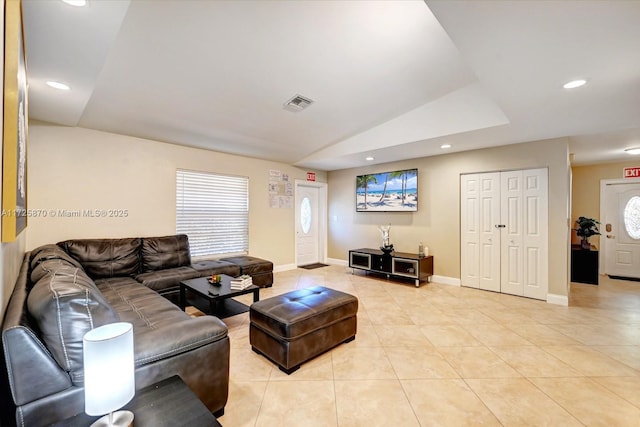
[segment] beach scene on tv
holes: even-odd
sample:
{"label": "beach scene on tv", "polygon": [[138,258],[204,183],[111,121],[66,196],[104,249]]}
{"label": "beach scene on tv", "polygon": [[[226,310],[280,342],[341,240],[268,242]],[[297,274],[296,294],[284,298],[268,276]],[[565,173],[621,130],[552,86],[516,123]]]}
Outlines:
{"label": "beach scene on tv", "polygon": [[418,198],[417,185],[417,169],[404,170],[357,176],[356,181],[356,197],[357,211],[417,211]]}

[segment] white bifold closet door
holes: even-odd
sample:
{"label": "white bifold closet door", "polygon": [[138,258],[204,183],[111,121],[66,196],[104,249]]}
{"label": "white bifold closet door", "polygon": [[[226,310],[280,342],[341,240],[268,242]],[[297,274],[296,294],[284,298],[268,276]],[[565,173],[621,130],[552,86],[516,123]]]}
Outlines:
{"label": "white bifold closet door", "polygon": [[461,284],[465,286],[539,299],[546,300],[548,287],[548,169],[533,169],[513,171],[461,175]]}

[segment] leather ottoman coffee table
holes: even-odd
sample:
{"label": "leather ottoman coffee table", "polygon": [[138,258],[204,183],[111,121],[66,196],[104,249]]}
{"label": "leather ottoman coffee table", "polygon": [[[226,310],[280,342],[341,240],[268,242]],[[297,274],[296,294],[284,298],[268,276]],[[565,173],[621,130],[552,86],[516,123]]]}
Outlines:
{"label": "leather ottoman coffee table", "polygon": [[283,372],[290,374],[299,368],[301,364],[344,342],[356,339],[358,301],[355,296],[321,286],[317,286],[290,292],[253,303],[250,307],[250,343],[253,350],[276,363]]}

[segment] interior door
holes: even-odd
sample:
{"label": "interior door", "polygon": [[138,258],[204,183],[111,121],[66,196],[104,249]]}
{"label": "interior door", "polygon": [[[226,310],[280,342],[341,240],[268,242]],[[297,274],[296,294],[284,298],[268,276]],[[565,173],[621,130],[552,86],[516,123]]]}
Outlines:
{"label": "interior door", "polygon": [[496,226],[500,218],[500,184],[499,173],[487,173],[481,174],[461,175],[461,193],[462,197],[461,210],[461,245],[462,285],[487,290],[500,291],[500,231]]}
{"label": "interior door", "polygon": [[548,289],[548,169],[527,170],[461,175],[461,285],[546,300]]}
{"label": "interior door", "polygon": [[319,237],[319,222],[321,217],[319,206],[319,190],[317,187],[301,185],[296,187],[296,241],[297,265],[306,265],[320,262]]}
{"label": "interior door", "polygon": [[605,236],[601,237],[601,242],[604,246],[605,258],[605,273],[611,276],[615,276],[635,278],[640,278],[640,183],[629,183],[607,184],[605,188],[604,217],[602,218],[601,233]]}
{"label": "interior door", "polygon": [[501,259],[501,292],[538,299],[546,299],[548,289],[548,169],[532,169],[530,170],[511,171],[501,173],[501,220],[503,224]]}

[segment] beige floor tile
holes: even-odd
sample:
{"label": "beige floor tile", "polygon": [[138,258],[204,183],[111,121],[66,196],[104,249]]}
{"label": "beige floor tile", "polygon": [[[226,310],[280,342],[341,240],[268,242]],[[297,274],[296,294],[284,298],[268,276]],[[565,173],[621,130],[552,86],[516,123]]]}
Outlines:
{"label": "beige floor tile", "polygon": [[365,309],[369,318],[374,325],[412,325],[414,324],[409,315],[405,311],[398,307],[379,308],[377,307],[372,309],[367,307]]}
{"label": "beige floor tile", "polygon": [[589,378],[532,378],[531,381],[545,393],[557,402],[564,408],[583,423],[590,426],[615,426],[619,427],[630,426],[637,427],[640,419],[640,409],[634,406],[625,400]]}
{"label": "beige floor tile", "polygon": [[582,426],[580,422],[553,400],[524,378],[516,378],[514,379],[477,379],[465,380],[469,386],[504,425],[510,425],[519,426],[523,425],[538,426]]}
{"label": "beige floor tile", "polygon": [[572,367],[541,349],[534,346],[506,346],[502,347],[489,347],[495,353],[503,360],[525,377],[579,377],[583,375]]}
{"label": "beige floor tile", "polygon": [[593,348],[622,363],[640,371],[640,345],[633,346],[594,346]]}
{"label": "beige floor tile", "polygon": [[431,342],[422,334],[420,328],[415,325],[399,325],[375,324],[374,328],[379,338],[381,344],[385,347],[394,347],[398,346],[402,347],[411,346],[432,346]]}
{"label": "beige floor tile", "polygon": [[361,322],[361,317],[359,314],[358,319],[357,331],[355,340],[347,344],[351,346],[362,347],[381,347],[382,344],[377,334],[374,326],[370,323],[365,323]]}
{"label": "beige floor tile", "polygon": [[373,275],[353,274],[345,266],[332,266],[314,270],[298,269],[274,273],[274,286],[260,290],[261,299],[304,287],[320,284],[350,293],[359,298],[358,331],[355,341],[338,347],[306,363],[291,375],[286,375],[267,359],[251,351],[248,338],[249,318],[247,313],[226,319],[231,343],[230,393],[224,416],[220,420],[225,427],[264,426],[330,426],[423,425],[459,426],[468,425],[497,425],[498,419],[505,425],[571,425],[575,422],[561,408],[586,425],[637,425],[640,394],[640,288],[636,282],[615,281],[602,275],[599,286],[571,284],[570,307],[563,307],[525,298],[435,283],[422,284],[420,288]]}
{"label": "beige floor tile", "polygon": [[502,426],[498,420],[463,380],[455,379],[430,379],[428,380],[402,380],[401,382],[411,405],[422,427],[433,426],[454,426],[458,427],[471,426]]}
{"label": "beige floor tile", "polygon": [[239,381],[247,380],[262,381],[269,380],[274,364],[264,357],[252,351],[250,346],[232,346],[230,352],[230,378]]}
{"label": "beige floor tile", "polygon": [[497,322],[493,319],[485,314],[481,310],[475,309],[457,309],[451,310],[447,312],[454,320],[457,323],[463,325],[482,325],[486,324],[497,325]]}
{"label": "beige floor tile", "polygon": [[591,379],[629,402],[639,408],[640,408],[640,377],[592,377]]}
{"label": "beige floor tile", "polygon": [[639,376],[640,372],[624,364],[617,361],[593,348],[586,346],[543,346],[541,348],[574,368],[586,376]]}
{"label": "beige floor tile", "polygon": [[236,381],[231,378],[229,386],[229,395],[228,402],[225,408],[225,414],[219,418],[220,423],[227,426],[244,427],[254,427],[264,396],[268,381]]}
{"label": "beige floor tile", "polygon": [[331,352],[333,365],[334,379],[357,379],[361,380],[366,379],[395,379],[396,376],[390,361],[382,347],[360,347],[350,346],[347,344],[336,348]]}
{"label": "beige floor tile", "polygon": [[453,378],[459,378],[458,374],[442,355],[431,346],[424,347],[414,346],[408,347],[386,347],[385,351],[395,371],[397,378],[402,379]]}
{"label": "beige floor tile", "polygon": [[453,317],[439,309],[429,307],[427,308],[422,308],[418,310],[413,310],[410,312],[408,314],[413,323],[417,325],[439,325],[458,324]]}
{"label": "beige floor tile", "polygon": [[421,326],[421,331],[432,344],[437,347],[446,347],[457,346],[461,347],[466,346],[482,346],[483,344],[475,338],[461,325],[429,325],[427,326]]}
{"label": "beige floor tile", "polygon": [[447,361],[458,373],[463,378],[495,378],[520,377],[521,375],[501,359],[487,347],[440,347],[436,349],[444,356]]}
{"label": "beige floor tile", "polygon": [[332,381],[296,381],[288,382],[276,381],[268,383],[262,405],[255,424],[256,427],[281,427],[285,426],[318,427],[326,427],[337,426],[336,405],[334,390],[334,385]]}
{"label": "beige floor tile", "polygon": [[497,324],[466,324],[462,326],[479,341],[488,346],[523,345],[534,345],[528,341],[504,326],[496,323]]}
{"label": "beige floor tile", "polygon": [[508,328],[528,341],[536,345],[578,345],[582,343],[558,331],[547,325],[528,323],[524,323],[522,324],[504,324],[504,326]]}
{"label": "beige floor tile", "polygon": [[399,381],[395,380],[335,381],[335,390],[338,420],[338,426],[343,427],[360,427],[387,426],[418,427],[419,423]]}

